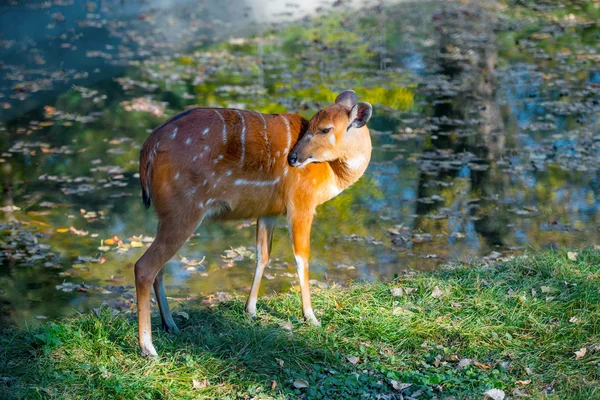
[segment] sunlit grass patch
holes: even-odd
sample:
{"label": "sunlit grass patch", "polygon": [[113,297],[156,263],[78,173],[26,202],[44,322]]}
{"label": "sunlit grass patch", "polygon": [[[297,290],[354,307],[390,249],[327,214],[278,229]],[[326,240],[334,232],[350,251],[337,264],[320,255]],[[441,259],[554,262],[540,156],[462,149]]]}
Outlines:
{"label": "sunlit grass patch", "polygon": [[203,397],[226,398],[354,398],[393,394],[467,398],[479,398],[485,390],[496,388],[511,393],[560,399],[588,399],[598,397],[600,350],[600,252],[587,250],[567,256],[566,252],[547,252],[491,266],[460,266],[438,272],[400,278],[390,283],[356,283],[347,288],[315,289],[314,302],[324,327],[314,328],[301,322],[300,301],[297,293],[284,294],[260,300],[258,321],[251,320],[243,313],[243,297],[208,309],[187,303],[178,319],[182,332],[174,336],[155,330],[155,343],[161,357],[156,360],[143,359],[138,354],[135,319],[104,310],[99,314],[81,315],[51,323],[33,331],[4,331],[0,337],[0,387],[5,398],[57,396],[64,398],[186,398]]}

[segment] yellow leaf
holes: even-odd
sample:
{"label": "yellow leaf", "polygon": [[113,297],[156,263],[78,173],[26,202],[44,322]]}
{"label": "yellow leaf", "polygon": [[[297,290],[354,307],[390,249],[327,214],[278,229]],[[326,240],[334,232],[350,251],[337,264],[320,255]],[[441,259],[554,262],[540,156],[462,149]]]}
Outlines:
{"label": "yellow leaf", "polygon": [[142,247],[143,247],[143,243],[142,243],[138,241],[132,241],[131,243],[131,247],[135,248]]}
{"label": "yellow leaf", "polygon": [[67,228],[59,228],[55,231],[59,233],[64,233],[69,232],[69,229]]}
{"label": "yellow leaf", "polygon": [[516,384],[519,385],[528,385],[533,381],[530,379],[526,380],[518,380],[514,383]]}

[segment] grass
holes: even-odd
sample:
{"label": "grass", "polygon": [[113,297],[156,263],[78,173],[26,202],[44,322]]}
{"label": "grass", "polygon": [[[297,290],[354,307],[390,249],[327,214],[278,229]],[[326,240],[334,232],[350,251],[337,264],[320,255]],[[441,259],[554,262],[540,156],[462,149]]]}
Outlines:
{"label": "grass", "polygon": [[[184,304],[185,312],[177,317],[182,333],[171,335],[162,333],[155,318],[155,344],[161,357],[153,361],[139,357],[134,317],[112,314],[109,309],[56,321],[31,331],[5,329],[0,335],[0,398],[220,398],[365,398],[388,394],[395,398],[479,398],[489,388],[503,389],[510,397],[520,394],[535,398],[570,399],[600,398],[600,251],[581,250],[572,262],[565,252],[546,252],[490,266],[464,266],[397,279],[391,283],[355,284],[348,288],[314,289],[315,308],[321,311],[322,328],[310,327],[299,320],[300,302],[298,293],[288,293],[259,300],[259,320],[251,320],[243,314],[243,298],[210,307]],[[412,384],[401,392],[393,387],[399,383]],[[586,355],[579,359],[574,352],[586,347]]]}

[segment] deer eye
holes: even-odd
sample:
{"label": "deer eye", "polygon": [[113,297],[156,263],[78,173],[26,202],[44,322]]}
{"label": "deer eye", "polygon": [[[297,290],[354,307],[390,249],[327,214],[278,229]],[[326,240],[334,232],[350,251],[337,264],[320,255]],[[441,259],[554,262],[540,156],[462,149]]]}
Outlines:
{"label": "deer eye", "polygon": [[325,134],[330,132],[332,128],[328,127],[330,128],[327,128],[321,129],[321,133]]}

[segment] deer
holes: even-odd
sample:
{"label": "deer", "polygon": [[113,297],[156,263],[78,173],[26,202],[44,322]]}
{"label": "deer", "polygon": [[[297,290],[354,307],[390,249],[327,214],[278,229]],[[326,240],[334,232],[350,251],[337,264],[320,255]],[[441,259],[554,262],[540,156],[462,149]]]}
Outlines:
{"label": "deer", "polygon": [[366,102],[358,102],[355,91],[347,90],[336,96],[335,103],[320,110],[309,120],[293,113],[269,114],[236,109],[195,107],[180,113],[153,130],[141,148],[139,173],[143,202],[147,209],[152,203],[159,222],[155,239],[134,266],[137,303],[138,337],[142,355],[157,357],[152,341],[150,302],[151,286],[154,290],[164,330],[168,332],[178,332],[169,307],[164,286],[164,267],[206,218],[217,220],[256,219],[256,270],[245,308],[246,313],[255,318],[259,286],[271,252],[274,227],[278,216],[287,216],[288,224],[301,292],[303,316],[308,323],[320,326],[312,307],[309,284],[309,262],[311,225],[317,206],[333,198],[358,180],[364,173],[370,161],[372,147],[367,123],[372,116],[372,106]]}

